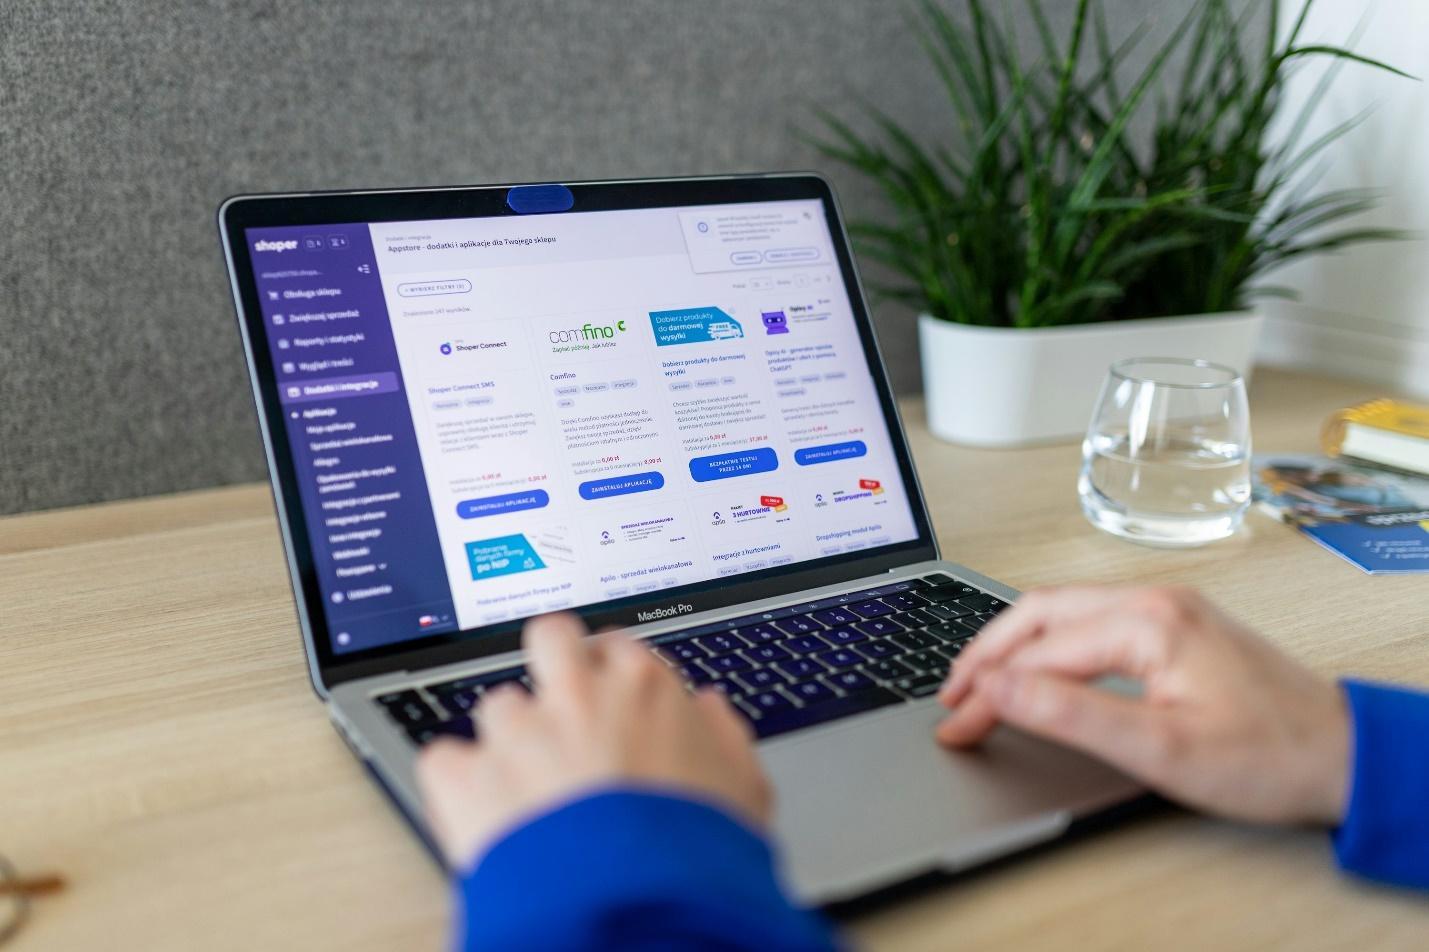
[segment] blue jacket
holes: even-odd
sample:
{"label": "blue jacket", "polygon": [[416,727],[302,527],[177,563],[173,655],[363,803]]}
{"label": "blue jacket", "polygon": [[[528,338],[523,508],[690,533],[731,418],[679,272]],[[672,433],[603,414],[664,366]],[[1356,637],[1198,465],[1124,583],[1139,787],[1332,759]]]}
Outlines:
{"label": "blue jacket", "polygon": [[[716,806],[647,789],[619,789],[592,794],[553,809],[507,834],[477,864],[457,880],[456,948],[474,950],[538,948],[552,952],[567,950],[831,950],[840,944],[819,915],[793,905],[777,878],[772,851],[763,838]],[[1429,694],[1347,680],[1343,685],[1353,719],[1353,769],[1347,814],[1333,837],[1337,859],[1344,870],[1384,882],[1429,889]]]}

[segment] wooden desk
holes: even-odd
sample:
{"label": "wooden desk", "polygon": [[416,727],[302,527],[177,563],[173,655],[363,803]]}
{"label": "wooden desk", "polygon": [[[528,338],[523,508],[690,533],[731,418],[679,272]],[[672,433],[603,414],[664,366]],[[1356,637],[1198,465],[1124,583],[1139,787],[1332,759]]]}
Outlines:
{"label": "wooden desk", "polygon": [[[0,848],[27,870],[57,869],[72,879],[67,894],[41,902],[15,949],[434,949],[442,947],[448,908],[442,879],[333,732],[309,688],[267,487],[257,485],[0,519]],[[948,885],[861,916],[847,927],[857,942],[874,949],[1409,949],[1429,946],[1429,899],[1356,885],[1336,875],[1323,833],[1257,830],[1175,814],[1143,821]],[[1097,533],[1082,520],[1073,491],[1079,448],[1067,445],[1016,451],[971,451],[933,442],[923,427],[921,405],[910,400],[905,412],[940,536],[950,556],[1019,587],[1077,580],[1194,583],[1321,671],[1429,683],[1428,580],[1421,577],[1369,578],[1258,513],[1238,537],[1202,550],[1171,552],[1137,547]],[[1252,389],[1255,436],[1262,450],[1313,451],[1318,422],[1333,408],[1374,395],[1374,388],[1264,370]]]}

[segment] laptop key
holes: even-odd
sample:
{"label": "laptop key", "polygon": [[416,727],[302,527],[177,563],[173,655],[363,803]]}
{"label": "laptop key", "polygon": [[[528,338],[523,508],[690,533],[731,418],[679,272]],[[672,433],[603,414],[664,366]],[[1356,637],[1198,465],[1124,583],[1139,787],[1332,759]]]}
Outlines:
{"label": "laptop key", "polygon": [[889,686],[895,690],[911,698],[919,698],[926,697],[936,692],[942,683],[942,679],[934,675],[925,674],[899,679],[889,682]]}
{"label": "laptop key", "polygon": [[701,690],[708,690],[717,691],[725,695],[732,701],[737,700],[741,693],[739,686],[734,683],[732,679],[718,679],[702,687]]}
{"label": "laptop key", "polygon": [[740,626],[729,629],[730,633],[744,639],[752,644],[762,644],[771,643],[783,637],[783,633],[771,625],[763,623]]}
{"label": "laptop key", "polygon": [[854,628],[872,637],[882,637],[904,631],[904,627],[890,618],[877,618],[859,622]]}
{"label": "laptop key", "polygon": [[478,695],[474,689],[465,691],[452,691],[439,695],[438,699],[443,707],[453,714],[461,714],[469,711],[475,706]]}
{"label": "laptop key", "polygon": [[810,680],[783,687],[783,691],[796,699],[803,704],[816,704],[835,699],[837,696],[833,690],[825,684],[817,680]]}
{"label": "laptop key", "polygon": [[679,672],[686,681],[696,687],[708,685],[717,679],[714,675],[696,663],[691,663],[680,666]]}
{"label": "laptop key", "polygon": [[768,691],[788,682],[784,677],[772,669],[763,668],[738,673],[733,676],[733,680],[748,693],[755,693]]}
{"label": "laptop key", "polygon": [[825,626],[832,627],[844,626],[860,620],[859,616],[843,607],[837,607],[810,612],[810,616]]}
{"label": "laptop key", "polygon": [[752,662],[738,655],[723,655],[718,657],[703,659],[699,664],[707,668],[718,676],[722,676],[742,671],[748,670],[754,666]]}
{"label": "laptop key", "polygon": [[823,626],[811,617],[807,615],[797,615],[772,622],[773,626],[788,635],[806,635],[822,630]]}
{"label": "laptop key", "polygon": [[888,641],[874,641],[858,645],[855,650],[869,660],[883,660],[900,654],[904,649]]}
{"label": "laptop key", "polygon": [[936,573],[928,576],[924,576],[921,580],[931,587],[936,587],[956,583],[955,579],[948,575],[940,573]]}
{"label": "laptop key", "polygon": [[949,667],[948,660],[933,650],[923,650],[899,656],[899,662],[912,667],[921,672],[935,674],[940,676],[945,675]]}
{"label": "laptop key", "polygon": [[932,604],[924,607],[922,610],[940,620],[951,620],[973,614],[971,610],[964,607],[954,602],[943,604]]}
{"label": "laptop key", "polygon": [[944,642],[964,641],[972,637],[977,632],[960,620],[947,622],[926,629],[926,633]]}
{"label": "laptop key", "polygon": [[782,647],[797,655],[805,655],[825,650],[831,646],[819,637],[811,635],[788,638],[780,643]]}
{"label": "laptop key", "polygon": [[906,632],[892,636],[891,640],[909,650],[920,650],[932,647],[939,643],[937,639],[923,632]]}
{"label": "laptop key", "polygon": [[999,610],[1006,607],[1006,603],[996,597],[983,593],[977,593],[956,599],[961,605],[979,613]]}
{"label": "laptop key", "polygon": [[960,655],[965,643],[959,642],[954,643],[941,645],[931,650],[936,652],[951,661]]}
{"label": "laptop key", "polygon": [[876,688],[876,682],[866,674],[855,670],[845,670],[821,677],[822,681],[846,694],[854,694]]}
{"label": "laptop key", "polygon": [[929,602],[916,593],[908,592],[904,592],[883,596],[880,600],[900,611],[905,611],[917,608]]}
{"label": "laptop key", "polygon": [[879,617],[893,613],[894,609],[880,600],[874,599],[849,605],[850,609],[861,617],[866,619]]}
{"label": "laptop key", "polygon": [[850,649],[840,648],[814,656],[818,661],[836,670],[853,667],[862,663],[865,659]]}
{"label": "laptop key", "polygon": [[438,720],[437,714],[426,701],[422,699],[415,690],[404,690],[377,696],[376,701],[386,709],[389,715],[399,723],[405,725],[414,725]]}
{"label": "laptop key", "polygon": [[838,647],[845,647],[866,641],[868,636],[853,628],[837,628],[821,633],[822,638]]}
{"label": "laptop key", "polygon": [[777,663],[773,668],[790,680],[795,682],[808,680],[828,670],[825,666],[811,659],[803,658],[795,658],[785,662]]}
{"label": "laptop key", "polygon": [[820,703],[769,712],[753,723],[756,735],[762,739],[876,709],[884,706],[902,703],[903,699],[893,692],[880,688],[870,690]]}
{"label": "laptop key", "polygon": [[936,587],[919,593],[930,601],[939,604],[962,599],[969,596],[980,594],[976,588],[959,583]]}
{"label": "laptop key", "polygon": [[746,642],[739,636],[726,632],[701,636],[693,639],[694,643],[712,655],[718,656],[728,654],[747,646]]}
{"label": "laptop key", "polygon": [[770,690],[745,696],[739,700],[738,704],[756,723],[756,731],[759,721],[773,714],[796,711],[797,707],[791,699],[779,692]]}
{"label": "laptop key", "polygon": [[892,619],[907,628],[920,629],[940,622],[940,618],[919,609],[915,609],[892,616]]}
{"label": "laptop key", "polygon": [[451,737],[469,741],[475,739],[475,725],[470,717],[460,716],[448,720],[423,722],[407,726],[407,732],[412,741],[421,747],[441,737]]}
{"label": "laptop key", "polygon": [[969,616],[959,619],[957,623],[979,632],[988,622],[992,620],[995,616],[991,614],[981,614],[979,615]]}
{"label": "laptop key", "polygon": [[787,660],[793,656],[784,648],[776,644],[764,644],[742,650],[739,654],[757,664],[769,664],[780,661]]}
{"label": "laptop key", "polygon": [[689,662],[709,657],[709,653],[691,640],[661,646],[656,649],[657,653],[674,662],[681,663]]}
{"label": "laptop key", "polygon": [[494,687],[507,682],[521,683],[526,672],[524,667],[516,667],[473,675],[434,685],[427,685],[426,689],[440,699],[444,694],[456,691],[468,691],[478,695]]}
{"label": "laptop key", "polygon": [[877,680],[883,682],[888,682],[909,676],[913,674],[911,669],[895,660],[880,660],[864,665],[862,670]]}

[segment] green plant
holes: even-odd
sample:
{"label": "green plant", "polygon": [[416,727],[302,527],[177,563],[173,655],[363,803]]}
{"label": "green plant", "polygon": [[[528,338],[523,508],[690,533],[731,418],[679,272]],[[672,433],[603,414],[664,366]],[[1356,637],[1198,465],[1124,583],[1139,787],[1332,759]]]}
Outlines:
{"label": "green plant", "polygon": [[[1305,166],[1356,123],[1347,122],[1305,146],[1299,140],[1340,65],[1353,62],[1406,75],[1341,47],[1300,43],[1311,0],[1283,35],[1274,4],[1249,3],[1238,17],[1227,0],[1200,0],[1127,86],[1119,81],[1129,56],[1146,38],[1145,24],[1113,44],[1101,0],[1079,0],[1066,46],[1054,36],[1041,0],[1023,0],[1041,54],[1024,64],[1010,5],[996,18],[984,0],[963,0],[965,23],[930,0],[923,0],[913,22],[952,108],[953,127],[944,142],[924,143],[872,103],[861,103],[874,134],[866,136],[826,109],[818,112],[826,134],[812,140],[823,154],[864,174],[879,186],[893,213],[891,222],[856,221],[851,228],[860,253],[885,265],[904,280],[876,290],[946,320],[970,324],[1034,327],[1142,317],[1215,312],[1244,306],[1253,282],[1274,266],[1303,255],[1401,235],[1385,229],[1352,228],[1327,234],[1324,228],[1374,206],[1375,196],[1364,189],[1310,194],[1301,186]],[[1291,65],[1309,56],[1336,59],[1279,145],[1270,145],[1267,133]],[[1185,46],[1180,85],[1157,106],[1149,150],[1132,128],[1165,83],[1168,62]],[[1267,45],[1253,54],[1241,46],[1246,17],[1268,5]]]}

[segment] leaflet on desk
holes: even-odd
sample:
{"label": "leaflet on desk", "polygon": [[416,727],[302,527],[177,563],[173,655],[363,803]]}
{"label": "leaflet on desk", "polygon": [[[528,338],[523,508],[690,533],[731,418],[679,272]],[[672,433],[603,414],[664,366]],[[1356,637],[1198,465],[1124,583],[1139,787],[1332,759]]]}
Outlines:
{"label": "leaflet on desk", "polygon": [[[316,564],[336,649],[343,651],[728,576],[915,538],[917,531],[819,203],[786,202],[712,209],[660,209],[545,216],[251,230],[254,264]],[[743,249],[751,215],[788,227],[772,233],[788,257]]]}

